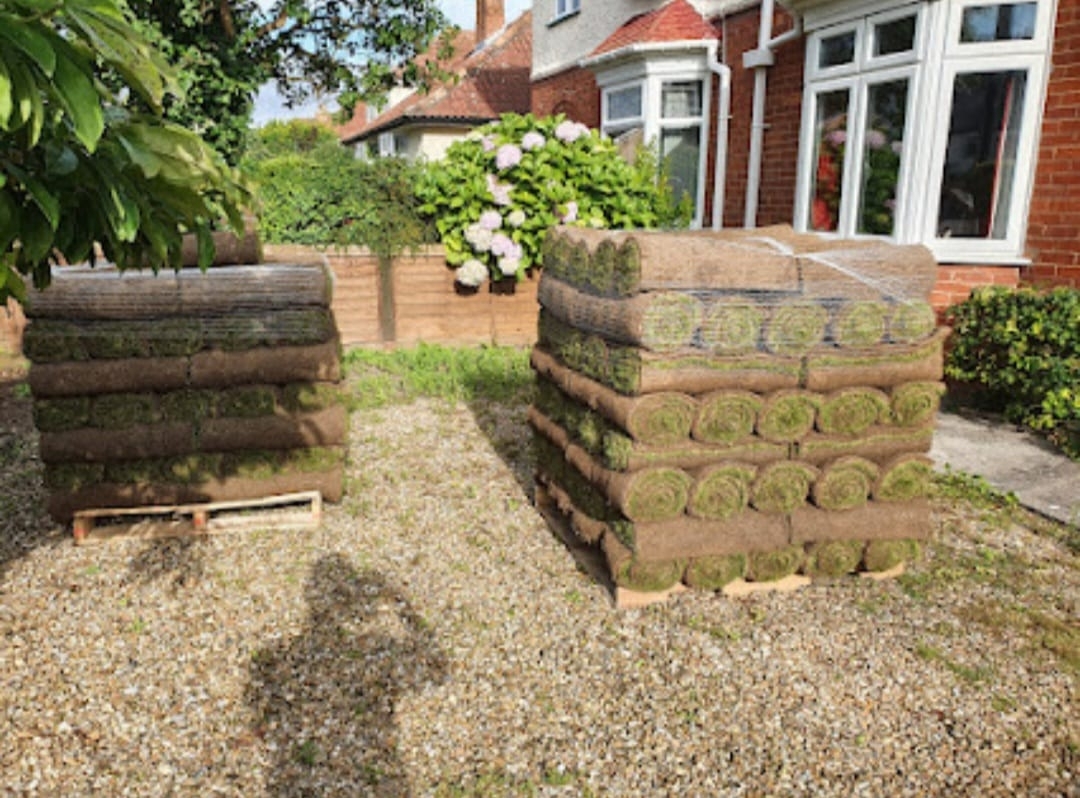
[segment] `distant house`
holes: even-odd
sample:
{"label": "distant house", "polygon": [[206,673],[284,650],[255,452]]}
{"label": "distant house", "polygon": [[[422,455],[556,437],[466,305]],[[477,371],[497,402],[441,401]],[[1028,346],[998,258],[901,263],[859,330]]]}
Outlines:
{"label": "distant house", "polygon": [[510,112],[527,113],[530,108],[530,82],[532,27],[531,12],[526,12],[506,26],[503,0],[477,0],[477,31],[461,31],[454,42],[455,56],[445,68],[456,77],[426,93],[399,89],[391,93],[387,107],[380,111],[359,105],[353,118],[338,131],[342,143],[356,147],[360,156],[402,156],[409,159],[424,158],[435,160],[442,157],[450,144],[466,135],[470,130]]}
{"label": "distant house", "polygon": [[536,0],[533,5],[533,113],[563,113],[617,137],[653,143],[668,161],[673,184],[694,200],[698,227],[782,224],[844,238],[880,237],[898,242],[926,244],[941,264],[936,303],[942,305],[964,298],[972,285],[1019,281],[1080,286],[1080,193],[1080,117],[1080,4],[1072,0],[918,0]]}

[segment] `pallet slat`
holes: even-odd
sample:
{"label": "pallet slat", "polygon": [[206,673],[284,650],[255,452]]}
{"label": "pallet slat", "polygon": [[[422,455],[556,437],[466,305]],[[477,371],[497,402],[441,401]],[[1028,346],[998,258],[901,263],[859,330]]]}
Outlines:
{"label": "pallet slat", "polygon": [[[156,539],[202,535],[231,531],[247,531],[255,529],[272,529],[276,531],[317,529],[322,519],[322,494],[318,491],[305,491],[251,499],[188,504],[84,509],[76,512],[73,518],[73,534],[76,545],[99,543],[118,538],[131,539]],[[105,520],[114,521],[106,526],[98,526]],[[127,518],[138,519],[130,523],[123,522]]]}

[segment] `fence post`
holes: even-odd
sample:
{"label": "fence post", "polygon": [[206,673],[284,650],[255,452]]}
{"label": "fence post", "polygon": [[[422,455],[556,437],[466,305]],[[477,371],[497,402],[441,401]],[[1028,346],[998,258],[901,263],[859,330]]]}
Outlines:
{"label": "fence post", "polygon": [[380,254],[377,261],[378,265],[378,315],[381,341],[385,343],[396,341],[396,327],[395,300],[392,271],[393,259],[385,254]]}

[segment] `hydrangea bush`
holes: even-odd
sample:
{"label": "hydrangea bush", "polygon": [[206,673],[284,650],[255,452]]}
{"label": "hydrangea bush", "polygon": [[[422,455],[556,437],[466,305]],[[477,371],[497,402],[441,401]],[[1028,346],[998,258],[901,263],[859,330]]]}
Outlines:
{"label": "hydrangea bush", "polygon": [[422,213],[434,219],[450,265],[456,267],[456,280],[464,286],[478,286],[486,279],[522,278],[528,268],[539,267],[541,243],[548,229],[561,223],[623,229],[685,226],[690,216],[688,205],[676,203],[651,153],[643,149],[632,164],[622,158],[612,141],[581,124],[558,117],[536,118],[531,115],[504,115],[501,120],[483,127],[451,146],[444,160],[430,165],[418,189]]}

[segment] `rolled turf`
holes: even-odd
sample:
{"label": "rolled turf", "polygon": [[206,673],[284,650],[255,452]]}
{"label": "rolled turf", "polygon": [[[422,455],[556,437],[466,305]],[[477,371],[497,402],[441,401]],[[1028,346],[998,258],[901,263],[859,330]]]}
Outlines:
{"label": "rolled turf", "polygon": [[692,588],[711,591],[719,590],[728,584],[744,577],[747,569],[747,555],[743,554],[699,557],[690,561],[687,567],[683,578],[685,583]]}
{"label": "rolled turf", "polygon": [[785,443],[797,441],[804,437],[813,429],[821,397],[811,392],[799,390],[781,390],[766,396],[763,405],[758,413],[755,431],[764,439],[772,442]]}
{"label": "rolled turf", "polygon": [[809,464],[793,461],[772,463],[760,470],[752,486],[751,493],[751,503],[754,508],[764,513],[773,514],[788,514],[805,503],[812,483],[818,475],[818,470]]}
{"label": "rolled turf", "polygon": [[812,577],[836,578],[854,572],[859,566],[863,558],[864,544],[860,541],[833,541],[811,544],[806,551],[806,558],[802,567],[803,573]]}
{"label": "rolled turf", "polygon": [[747,438],[753,435],[759,412],[764,404],[761,396],[751,391],[716,391],[701,397],[697,414],[691,429],[692,438],[707,443],[732,444]]}
{"label": "rolled turf", "polygon": [[872,496],[875,501],[892,502],[904,502],[928,496],[933,462],[926,456],[919,454],[904,454],[883,465],[881,474],[873,489]]}
{"label": "rolled turf", "polygon": [[697,475],[689,496],[687,511],[691,516],[710,520],[728,520],[742,513],[749,505],[750,489],[757,472],[756,466],[738,463],[723,463],[706,467]]}
{"label": "rolled turf", "polygon": [[917,427],[931,422],[939,410],[941,399],[947,389],[943,382],[929,382],[923,381],[902,384],[893,388],[890,395],[890,415],[892,422],[902,427]]}
{"label": "rolled turf", "polygon": [[802,355],[816,347],[824,341],[829,318],[828,310],[822,305],[804,301],[785,301],[773,307],[764,334],[764,343],[767,350],[778,355]]}
{"label": "rolled turf", "polygon": [[729,297],[715,300],[707,305],[701,324],[701,337],[704,348],[714,354],[723,355],[740,355],[756,351],[760,346],[763,326],[767,317],[766,308],[750,298],[742,297]]}
{"label": "rolled turf", "polygon": [[840,347],[866,347],[879,344],[885,336],[890,309],[886,303],[873,301],[844,302],[835,312],[831,327],[832,338]]}
{"label": "rolled turf", "polygon": [[816,417],[815,426],[822,433],[847,437],[857,437],[879,422],[888,418],[890,404],[889,397],[881,391],[873,388],[851,387],[827,394],[822,400]]}
{"label": "rolled turf", "polygon": [[811,498],[814,504],[823,509],[833,511],[843,511],[865,506],[880,474],[879,466],[870,461],[854,455],[840,458],[823,468],[820,474],[811,487]]}

